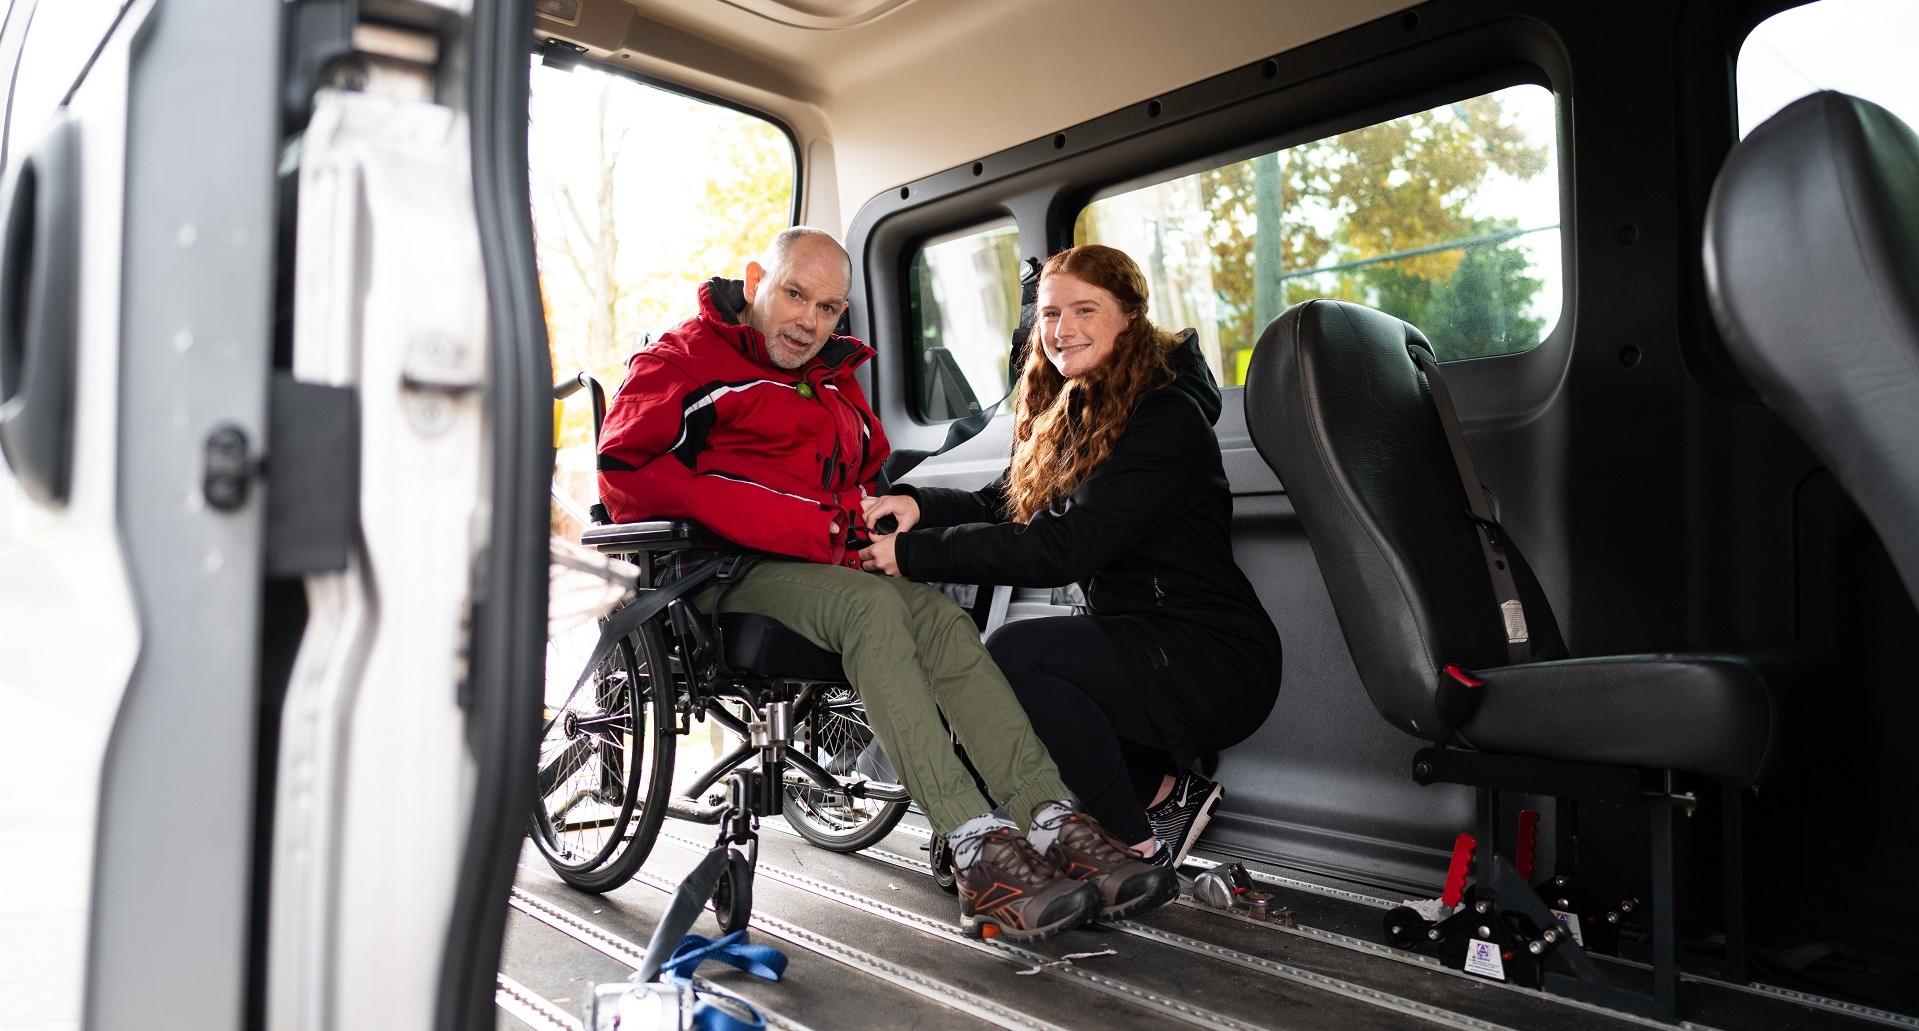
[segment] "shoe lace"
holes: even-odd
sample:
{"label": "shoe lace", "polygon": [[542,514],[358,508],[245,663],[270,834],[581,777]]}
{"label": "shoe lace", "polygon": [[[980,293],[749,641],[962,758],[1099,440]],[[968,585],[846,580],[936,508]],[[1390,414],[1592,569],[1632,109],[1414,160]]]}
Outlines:
{"label": "shoe lace", "polygon": [[1082,814],[1073,813],[1062,828],[1062,836],[1066,835],[1068,827],[1078,827],[1082,833],[1072,834],[1072,846],[1103,861],[1126,860],[1140,861],[1138,854],[1099,824]]}
{"label": "shoe lace", "polygon": [[[1011,875],[1030,881],[1046,881],[1056,873],[1025,837],[1009,829],[998,828],[985,833],[977,862],[981,864],[993,863],[1002,867]],[[1001,846],[989,857],[987,850],[995,845]]]}

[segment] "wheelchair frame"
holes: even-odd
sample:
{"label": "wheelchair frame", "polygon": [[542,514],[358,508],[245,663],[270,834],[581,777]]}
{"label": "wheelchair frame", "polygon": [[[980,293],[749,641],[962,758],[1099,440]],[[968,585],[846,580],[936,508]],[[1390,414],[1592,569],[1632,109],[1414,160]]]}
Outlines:
{"label": "wheelchair frame", "polygon": [[[718,621],[685,597],[675,597],[626,636],[599,667],[545,722],[538,796],[531,829],[537,845],[563,880],[585,891],[605,892],[624,884],[645,860],[666,816],[721,827],[715,849],[729,852],[714,898],[721,925],[728,932],[747,925],[759,818],[784,814],[799,834],[827,850],[854,852],[882,839],[899,822],[910,799],[903,785],[833,772],[810,755],[829,739],[866,749],[874,741],[856,694],[845,680],[732,670],[726,660],[726,642]],[[654,557],[708,545],[698,525],[680,520],[613,524],[592,520],[581,536],[583,545],[635,563],[642,571],[641,590],[650,592]],[[738,744],[673,794],[671,777],[677,738],[708,718],[738,739]],[[583,373],[555,387],[556,401],[586,387],[592,393],[595,440],[606,409],[603,389],[590,375]],[[598,782],[574,788],[557,812],[549,811],[548,799],[597,757]],[[570,828],[610,828],[603,841],[583,850],[571,850],[560,838]],[[851,807],[865,801],[878,806],[835,827],[820,810]],[[601,804],[600,816],[571,825],[563,822],[583,797]],[[583,687],[591,687],[585,719],[568,707]],[[637,774],[650,756],[651,775],[642,788]],[[708,561],[731,561],[724,551]]]}

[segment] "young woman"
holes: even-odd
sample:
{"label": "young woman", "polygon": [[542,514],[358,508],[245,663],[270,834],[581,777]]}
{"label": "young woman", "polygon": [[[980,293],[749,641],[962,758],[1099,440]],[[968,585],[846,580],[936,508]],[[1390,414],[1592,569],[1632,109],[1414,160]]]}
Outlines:
{"label": "young woman", "polygon": [[1040,276],[1038,319],[1024,360],[1011,466],[980,492],[901,485],[896,493],[864,502],[866,525],[892,514],[899,528],[861,552],[863,568],[914,579],[1045,587],[1079,583],[1090,614],[1015,621],[987,642],[1066,780],[1094,819],[1153,861],[1177,867],[1209,820],[1222,791],[1191,768],[1194,758],[1246,739],[1269,715],[1280,681],[1281,643],[1250,582],[1234,561],[1230,543],[1232,500],[1212,424],[1220,412],[1220,393],[1189,331],[1175,336],[1146,319],[1148,285],[1136,264],[1120,250],[1094,244],[1062,251],[1045,263]]}

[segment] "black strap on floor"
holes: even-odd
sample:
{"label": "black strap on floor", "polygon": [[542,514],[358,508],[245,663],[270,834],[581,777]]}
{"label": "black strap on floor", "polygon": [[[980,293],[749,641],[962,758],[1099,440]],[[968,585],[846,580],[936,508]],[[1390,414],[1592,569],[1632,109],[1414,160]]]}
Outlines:
{"label": "black strap on floor", "polygon": [[642,962],[632,978],[635,982],[644,983],[655,979],[665,961],[704,910],[705,903],[712,895],[727,867],[729,849],[723,841],[713,847],[685,877],[671,899],[667,909],[650,940]]}
{"label": "black strap on floor", "polygon": [[1408,345],[1409,354],[1425,375],[1470,508],[1470,517],[1476,529],[1505,633],[1508,660],[1511,665],[1531,660],[1530,636],[1525,611],[1504,550],[1504,530],[1493,518],[1486,501],[1485,492],[1464,442],[1448,387],[1432,354],[1419,345]]}

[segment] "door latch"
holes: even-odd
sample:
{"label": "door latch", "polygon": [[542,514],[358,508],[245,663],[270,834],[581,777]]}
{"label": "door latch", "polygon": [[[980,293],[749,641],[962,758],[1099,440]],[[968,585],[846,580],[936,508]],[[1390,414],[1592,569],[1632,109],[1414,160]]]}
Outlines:
{"label": "door latch", "polygon": [[217,510],[231,512],[244,505],[250,493],[251,481],[263,471],[264,459],[252,455],[249,441],[244,429],[228,423],[213,430],[206,439],[204,450],[205,460],[203,482],[203,495],[207,503]]}

